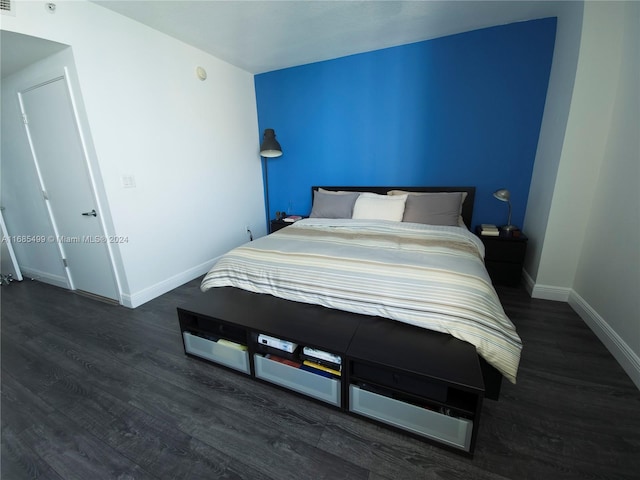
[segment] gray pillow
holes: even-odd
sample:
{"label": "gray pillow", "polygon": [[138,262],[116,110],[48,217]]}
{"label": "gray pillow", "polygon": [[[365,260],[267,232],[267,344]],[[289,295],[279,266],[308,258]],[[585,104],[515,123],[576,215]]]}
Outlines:
{"label": "gray pillow", "polygon": [[352,218],[353,208],[359,194],[358,192],[337,194],[333,193],[327,193],[315,190],[312,210],[310,214],[310,218]]}
{"label": "gray pillow", "polygon": [[445,225],[458,226],[463,198],[462,192],[436,192],[430,193],[410,194],[406,201],[403,222],[409,222],[436,225]]}

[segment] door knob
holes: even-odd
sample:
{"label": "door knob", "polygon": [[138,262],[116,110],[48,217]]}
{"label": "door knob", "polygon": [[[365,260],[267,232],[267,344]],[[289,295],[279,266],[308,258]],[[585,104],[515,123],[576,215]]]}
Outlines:
{"label": "door knob", "polygon": [[96,217],[97,215],[97,214],[94,208],[91,212],[85,212],[81,214],[84,216],[92,216]]}

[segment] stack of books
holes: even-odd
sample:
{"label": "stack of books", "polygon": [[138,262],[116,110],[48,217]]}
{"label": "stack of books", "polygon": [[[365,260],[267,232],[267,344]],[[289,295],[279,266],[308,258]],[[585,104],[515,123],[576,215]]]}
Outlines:
{"label": "stack of books", "polygon": [[323,365],[318,364],[309,360],[305,360],[300,368],[304,370],[330,378],[335,378],[341,376],[341,371],[332,369]]}
{"label": "stack of books", "polygon": [[300,356],[303,361],[303,365],[309,367],[309,368],[326,372],[334,376],[341,376],[341,356],[308,347],[304,347]]}
{"label": "stack of books", "polygon": [[481,235],[486,236],[499,236],[499,230],[496,225],[490,224],[481,224],[480,227],[480,231]]}
{"label": "stack of books", "polygon": [[304,347],[298,355],[291,355],[289,359],[282,355],[293,354],[297,349],[298,345],[294,343],[285,341],[280,339],[261,334],[258,337],[258,343],[264,346],[280,350],[283,354],[265,353],[265,358],[296,368],[326,377],[335,379],[341,377],[341,356],[308,347]]}

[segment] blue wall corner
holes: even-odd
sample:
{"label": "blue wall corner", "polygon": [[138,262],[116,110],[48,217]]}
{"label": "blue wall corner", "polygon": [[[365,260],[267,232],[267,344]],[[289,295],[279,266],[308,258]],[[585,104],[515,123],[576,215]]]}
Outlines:
{"label": "blue wall corner", "polygon": [[284,156],[269,160],[270,219],[275,217],[275,210],[305,215],[311,210],[311,185],[330,185],[477,186],[473,223],[506,224],[507,206],[491,196],[496,189],[507,188],[512,192],[513,223],[522,226],[545,102],[555,40],[556,18],[547,18],[484,29],[431,40],[262,74],[255,77],[260,137],[264,128],[274,128]]}

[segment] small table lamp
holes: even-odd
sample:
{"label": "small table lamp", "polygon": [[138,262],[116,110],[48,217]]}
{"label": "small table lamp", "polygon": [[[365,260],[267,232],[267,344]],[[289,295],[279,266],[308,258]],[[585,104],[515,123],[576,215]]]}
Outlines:
{"label": "small table lamp", "polygon": [[511,219],[512,209],[510,201],[510,194],[509,190],[505,189],[499,189],[493,193],[493,196],[500,201],[507,202],[508,206],[508,217],[507,224],[501,227],[502,230],[510,232],[510,231],[517,230],[517,227],[511,224]]}

